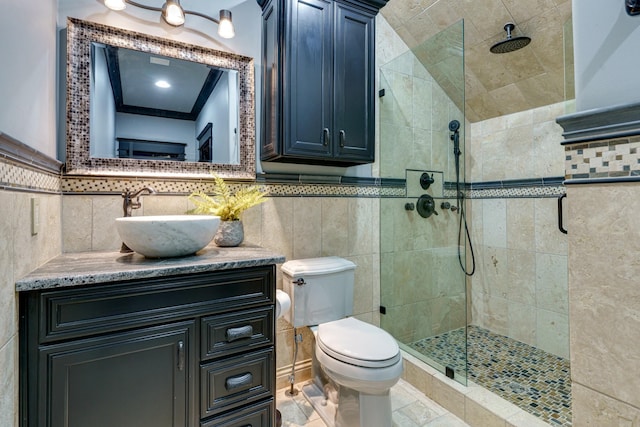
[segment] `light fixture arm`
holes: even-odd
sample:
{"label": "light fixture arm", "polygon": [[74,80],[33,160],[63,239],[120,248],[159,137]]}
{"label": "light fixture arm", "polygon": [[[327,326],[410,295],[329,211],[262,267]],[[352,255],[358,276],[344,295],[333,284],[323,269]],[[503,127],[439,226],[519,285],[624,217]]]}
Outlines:
{"label": "light fixture arm", "polygon": [[201,17],[202,18],[209,20],[217,24],[221,24],[219,20],[209,16],[196,11],[184,10],[185,15],[186,14],[189,14]]}
{"label": "light fixture arm", "polygon": [[[105,0],[105,5],[113,10],[120,10],[124,9],[126,3],[136,7],[157,12],[161,12],[163,17],[168,24],[175,26],[181,26],[184,22],[184,16],[188,14],[198,16],[219,25],[218,33],[221,37],[228,38],[234,37],[235,33],[232,22],[232,15],[230,11],[223,9],[219,11],[220,19],[215,18],[199,12],[183,9],[178,0],[167,0],[162,8],[139,3],[133,0]],[[177,7],[180,11],[177,22],[171,22],[165,14],[165,7],[170,4]]]}
{"label": "light fixture arm", "polygon": [[123,0],[126,2],[124,3],[130,4],[136,7],[142,8],[148,10],[156,11],[158,12],[162,12],[162,8],[145,5],[131,0]]}

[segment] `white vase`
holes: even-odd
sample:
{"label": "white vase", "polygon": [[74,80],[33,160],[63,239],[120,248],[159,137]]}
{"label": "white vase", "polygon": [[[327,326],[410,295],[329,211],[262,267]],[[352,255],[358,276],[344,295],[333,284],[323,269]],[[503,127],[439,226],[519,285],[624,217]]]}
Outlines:
{"label": "white vase", "polygon": [[242,243],[244,236],[243,225],[241,220],[237,220],[233,221],[220,221],[216,234],[213,240],[217,246],[226,247],[232,247],[237,246]]}

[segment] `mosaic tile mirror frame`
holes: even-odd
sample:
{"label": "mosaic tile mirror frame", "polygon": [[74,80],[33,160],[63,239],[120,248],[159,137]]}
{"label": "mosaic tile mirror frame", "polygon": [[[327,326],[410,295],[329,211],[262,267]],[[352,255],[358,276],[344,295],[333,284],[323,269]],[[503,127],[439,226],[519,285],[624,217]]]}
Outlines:
{"label": "mosaic tile mirror frame", "polygon": [[[161,38],[68,17],[67,50],[67,139],[65,173],[71,175],[96,175],[147,176],[152,177],[175,176],[194,178],[210,177],[212,171],[225,178],[255,180],[255,116],[254,93],[254,67],[252,58],[176,41]],[[205,64],[238,72],[239,92],[239,164],[222,164],[164,160],[150,160],[90,157],[90,100],[91,46],[93,42],[101,43]]]}

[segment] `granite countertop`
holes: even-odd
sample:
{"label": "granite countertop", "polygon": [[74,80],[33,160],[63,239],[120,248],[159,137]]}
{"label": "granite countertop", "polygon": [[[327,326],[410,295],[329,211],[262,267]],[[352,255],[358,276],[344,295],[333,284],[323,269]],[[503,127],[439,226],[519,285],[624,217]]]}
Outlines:
{"label": "granite countertop", "polygon": [[224,248],[211,244],[194,255],[185,257],[158,259],[148,259],[136,253],[125,254],[118,252],[89,252],[64,254],[55,258],[16,282],[16,292],[105,283],[117,281],[148,278],[251,267],[262,266],[285,262],[285,257],[261,247],[245,244],[238,247]]}

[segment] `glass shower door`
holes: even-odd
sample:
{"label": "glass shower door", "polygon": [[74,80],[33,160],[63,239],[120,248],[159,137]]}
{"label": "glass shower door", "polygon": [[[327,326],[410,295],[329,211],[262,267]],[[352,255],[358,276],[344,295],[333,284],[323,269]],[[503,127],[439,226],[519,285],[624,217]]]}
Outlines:
{"label": "glass shower door", "polygon": [[[397,339],[402,349],[466,385],[466,345],[467,299],[465,275],[459,264],[465,264],[465,242],[458,243],[460,210],[456,187],[456,175],[460,180],[461,189],[464,184],[464,92],[463,22],[460,21],[380,68],[380,88],[386,90],[379,100],[380,122],[380,176],[387,178],[403,178],[407,180],[407,197],[381,198],[381,326]],[[458,140],[461,156],[456,170],[455,138]],[[450,131],[450,122],[455,129],[455,120],[459,126],[457,133]],[[425,212],[419,207],[432,207]]]}

